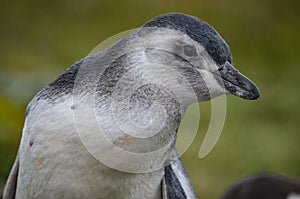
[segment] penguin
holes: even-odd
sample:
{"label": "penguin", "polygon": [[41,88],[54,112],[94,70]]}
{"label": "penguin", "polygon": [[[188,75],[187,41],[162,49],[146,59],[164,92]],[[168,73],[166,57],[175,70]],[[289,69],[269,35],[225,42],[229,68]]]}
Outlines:
{"label": "penguin", "polygon": [[221,199],[300,199],[300,181],[295,178],[269,173],[263,173],[261,174],[257,174],[249,176],[240,180],[232,185],[226,190]]}
{"label": "penguin", "polygon": [[24,199],[45,198],[87,198],[92,199],[107,198],[154,199],[158,198],[171,199],[186,199],[197,198],[175,146],[178,127],[186,109],[190,104],[209,100],[221,95],[230,94],[249,100],[259,99],[260,93],[256,85],[234,67],[229,46],[216,30],[206,22],[196,17],[180,13],[167,13],[154,18],[104,50],[86,57],[75,63],[54,81],[39,92],[28,105],[24,127],[17,156],[3,191],[3,199],[20,198]]}

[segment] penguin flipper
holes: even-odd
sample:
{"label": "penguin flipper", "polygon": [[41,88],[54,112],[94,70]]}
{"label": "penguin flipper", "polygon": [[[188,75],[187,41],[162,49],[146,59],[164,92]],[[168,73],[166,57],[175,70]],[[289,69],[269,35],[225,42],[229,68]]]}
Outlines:
{"label": "penguin flipper", "polygon": [[197,197],[191,184],[184,167],[180,158],[179,157],[176,161],[172,162],[164,168],[165,173],[164,176],[162,183],[162,198],[165,199],[197,199]]}
{"label": "penguin flipper", "polygon": [[19,157],[18,153],[14,163],[7,180],[2,193],[2,199],[14,199],[16,194],[17,183],[19,167]]}

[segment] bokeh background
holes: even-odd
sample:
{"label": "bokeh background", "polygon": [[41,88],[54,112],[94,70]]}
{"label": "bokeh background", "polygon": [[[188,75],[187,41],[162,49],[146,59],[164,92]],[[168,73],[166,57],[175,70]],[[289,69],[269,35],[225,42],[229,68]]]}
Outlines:
{"label": "bokeh background", "polygon": [[0,0],[0,191],[3,186],[16,154],[21,135],[26,105],[39,90],[52,81],[70,65],[85,56],[100,42],[113,35],[126,30],[138,27],[155,16],[167,12],[181,12],[199,17],[207,21],[217,29],[231,47],[236,67],[243,73],[256,82],[261,91],[261,98],[257,101],[246,101],[236,97],[228,96],[228,108],[226,121],[221,138],[211,153],[205,158],[200,160],[197,155],[208,125],[210,117],[210,102],[200,104],[201,116],[199,132],[191,147],[183,156],[186,167],[199,198],[218,198],[229,185],[244,176],[264,172],[271,172],[300,178],[300,71],[300,0],[248,0],[244,1],[236,0],[212,0],[208,1],[198,0],[73,0],[56,0],[48,1],[32,0],[28,1],[6,0]]}

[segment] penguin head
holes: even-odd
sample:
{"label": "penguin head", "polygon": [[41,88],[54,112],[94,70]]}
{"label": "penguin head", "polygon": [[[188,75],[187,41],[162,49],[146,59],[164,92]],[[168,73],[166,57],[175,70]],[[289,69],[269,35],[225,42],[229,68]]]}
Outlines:
{"label": "penguin head", "polygon": [[148,35],[145,43],[151,40],[153,49],[156,49],[157,54],[155,59],[159,60],[162,57],[168,57],[170,61],[164,64],[172,64],[176,62],[185,63],[176,69],[182,72],[187,79],[196,94],[199,102],[211,99],[219,95],[228,93],[245,99],[252,100],[259,98],[260,94],[256,85],[249,79],[242,74],[233,66],[232,59],[232,55],[229,47],[225,41],[215,29],[203,20],[195,17],[179,13],[169,13],[158,16],[151,20],[141,27],[141,29],[150,29],[151,34]]}

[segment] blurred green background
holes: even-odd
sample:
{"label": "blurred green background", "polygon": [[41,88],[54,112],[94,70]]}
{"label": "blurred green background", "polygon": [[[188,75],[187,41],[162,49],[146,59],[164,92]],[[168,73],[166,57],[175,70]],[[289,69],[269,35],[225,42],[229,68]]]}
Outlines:
{"label": "blurred green background", "polygon": [[109,37],[122,31],[138,27],[156,15],[168,12],[181,12],[199,17],[207,21],[216,28],[231,47],[236,67],[257,84],[261,91],[261,98],[257,101],[246,101],[236,97],[228,96],[228,108],[226,121],[221,138],[211,153],[204,159],[198,159],[198,152],[210,119],[210,106],[208,102],[201,104],[201,117],[199,133],[189,150],[183,155],[183,159],[199,198],[218,198],[223,191],[232,183],[243,176],[263,172],[273,172],[300,178],[300,111],[300,66],[300,1],[296,0],[277,1],[273,0],[250,0],[246,1],[234,0],[212,0],[208,1],[198,0],[79,0],[58,0],[46,1],[34,0],[28,1],[6,0],[0,0],[0,138],[0,191],[3,186],[17,151],[23,124],[26,105],[39,90],[52,81],[70,65],[85,56],[100,42]]}

